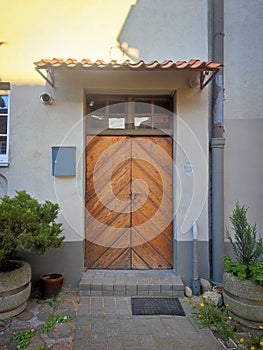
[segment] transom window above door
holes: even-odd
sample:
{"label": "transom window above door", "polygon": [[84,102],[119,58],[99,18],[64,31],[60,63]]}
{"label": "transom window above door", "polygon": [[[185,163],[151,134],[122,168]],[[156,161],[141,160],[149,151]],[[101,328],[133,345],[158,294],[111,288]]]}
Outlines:
{"label": "transom window above door", "polygon": [[87,134],[142,134],[146,135],[161,134],[167,134],[171,135],[173,130],[173,98],[170,96],[121,96],[87,95],[86,99],[87,121]]}

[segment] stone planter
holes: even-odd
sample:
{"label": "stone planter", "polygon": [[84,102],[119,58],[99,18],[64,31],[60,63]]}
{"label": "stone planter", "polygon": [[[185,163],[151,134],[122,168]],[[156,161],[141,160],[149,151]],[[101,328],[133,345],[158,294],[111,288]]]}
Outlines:
{"label": "stone planter", "polygon": [[11,271],[4,272],[0,272],[0,319],[5,319],[11,317],[20,313],[25,309],[27,305],[27,301],[30,295],[31,289],[31,266],[27,262],[23,261],[19,261],[13,260],[14,263],[17,264],[17,268]]}
{"label": "stone planter", "polygon": [[229,305],[229,310],[233,315],[237,319],[248,326],[258,328],[258,325],[263,323],[263,286],[256,285],[252,281],[246,280],[241,280],[229,273],[224,273],[224,292],[223,290],[224,303]]}

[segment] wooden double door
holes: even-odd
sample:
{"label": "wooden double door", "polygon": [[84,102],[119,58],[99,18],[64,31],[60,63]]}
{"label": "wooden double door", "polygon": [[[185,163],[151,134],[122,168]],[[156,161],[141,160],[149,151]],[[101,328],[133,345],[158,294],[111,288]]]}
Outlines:
{"label": "wooden double door", "polygon": [[91,269],[171,269],[173,265],[173,229],[172,225],[173,211],[172,168],[173,170],[172,138],[164,136],[88,136],[86,152],[86,228],[85,267]]}

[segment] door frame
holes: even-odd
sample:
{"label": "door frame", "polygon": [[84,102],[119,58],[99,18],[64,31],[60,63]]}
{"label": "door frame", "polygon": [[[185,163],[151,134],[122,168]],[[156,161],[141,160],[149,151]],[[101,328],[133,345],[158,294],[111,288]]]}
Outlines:
{"label": "door frame", "polygon": [[[173,120],[172,129],[170,133],[159,130],[105,130],[98,134],[97,131],[94,133],[87,129],[87,122],[85,117],[85,126],[84,131],[85,143],[86,145],[86,136],[89,135],[108,135],[115,136],[113,135],[128,136],[164,136],[170,136],[172,139],[172,155],[173,159],[172,180],[173,213],[172,224],[173,229],[172,234],[173,267],[171,270],[176,273],[178,268],[177,263],[177,255],[176,251],[177,247],[176,243],[177,241],[177,236],[176,215],[175,211],[176,205],[176,171],[175,167],[177,146],[176,140],[177,126],[177,97],[176,90],[172,90],[169,96],[167,93],[164,94],[160,91],[156,93],[150,92],[151,93],[133,92],[132,94],[128,91],[125,93],[114,93],[110,92],[108,93],[100,93],[97,91],[94,93],[85,91],[85,100],[84,107],[86,118],[89,112],[87,106],[87,97],[90,96],[108,96],[106,97],[112,96],[117,98],[121,96],[137,96],[142,98],[147,97],[157,97],[170,96],[172,105],[172,109],[171,112],[173,116]],[[84,167],[86,170],[86,157],[85,155]],[[85,190],[86,188],[86,172],[84,177],[85,181]],[[86,236],[86,219],[84,227]],[[85,248],[84,250],[84,258],[85,256]],[[84,266],[85,270],[87,268]],[[83,217],[86,218],[86,215]]]}

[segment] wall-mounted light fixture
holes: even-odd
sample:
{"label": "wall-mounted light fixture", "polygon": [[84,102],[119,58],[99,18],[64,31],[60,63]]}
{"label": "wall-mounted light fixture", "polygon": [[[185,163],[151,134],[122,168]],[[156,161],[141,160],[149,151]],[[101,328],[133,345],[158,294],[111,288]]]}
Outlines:
{"label": "wall-mounted light fixture", "polygon": [[40,99],[43,104],[48,105],[52,104],[53,100],[51,96],[47,93],[44,93],[40,95]]}

